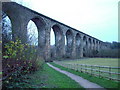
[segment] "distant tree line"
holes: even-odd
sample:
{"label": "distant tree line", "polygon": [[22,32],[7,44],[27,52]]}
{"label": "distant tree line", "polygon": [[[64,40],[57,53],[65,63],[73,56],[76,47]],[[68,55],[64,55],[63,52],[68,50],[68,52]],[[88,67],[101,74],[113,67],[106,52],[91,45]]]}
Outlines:
{"label": "distant tree line", "polygon": [[115,41],[111,43],[111,48],[114,49],[120,49],[120,42],[115,42]]}
{"label": "distant tree line", "polygon": [[120,54],[119,56],[120,50],[120,42],[112,41],[114,42],[110,43],[107,42],[108,45],[109,43],[109,47],[107,48],[103,48],[99,50],[99,52],[94,56],[101,57],[105,57],[116,58],[120,58]]}

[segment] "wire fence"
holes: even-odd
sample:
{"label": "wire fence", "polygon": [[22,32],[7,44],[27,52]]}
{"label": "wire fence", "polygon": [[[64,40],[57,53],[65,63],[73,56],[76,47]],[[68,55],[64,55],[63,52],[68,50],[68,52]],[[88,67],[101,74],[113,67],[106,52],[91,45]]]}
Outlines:
{"label": "wire fence", "polygon": [[80,64],[71,64],[70,62],[70,64],[59,62],[54,62],[54,63],[67,68],[72,69],[79,72],[84,73],[86,73],[92,76],[96,76],[102,78],[106,78],[110,80],[120,81],[120,75],[119,70],[120,72],[120,67],[116,67],[104,66],[94,65]]}

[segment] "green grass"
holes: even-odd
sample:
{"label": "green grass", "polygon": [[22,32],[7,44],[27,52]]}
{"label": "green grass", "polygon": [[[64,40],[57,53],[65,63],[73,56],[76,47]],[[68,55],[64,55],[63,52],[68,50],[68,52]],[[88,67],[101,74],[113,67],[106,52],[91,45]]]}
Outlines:
{"label": "green grass", "polygon": [[[107,66],[118,67],[118,59],[116,58],[117,59],[113,58],[86,58],[84,59],[74,60],[70,60],[60,61],[61,62],[68,63],[72,63],[72,64],[74,63],[77,64],[75,63],[79,64],[83,64],[96,65]],[[120,59],[119,58],[119,60],[120,60]]]}
{"label": "green grass", "polygon": [[0,72],[1,75],[3,73],[1,72]]}
{"label": "green grass", "polygon": [[25,88],[80,88],[85,89],[83,88],[76,82],[65,75],[51,68],[46,64],[45,64],[42,70],[36,71],[35,73],[29,74],[26,76],[30,79],[27,80],[28,84],[24,85]]}
{"label": "green grass", "polygon": [[[73,60],[69,60],[59,61],[55,61],[57,62],[67,64],[72,64],[70,67],[70,68],[75,67],[73,68],[78,68],[80,70],[81,67],[80,65],[77,66],[73,64],[85,64],[92,65],[107,66],[114,67],[118,67],[118,60],[120,59],[114,58],[82,58],[84,59]],[[118,75],[113,75],[112,73],[111,77],[115,79],[118,79]],[[109,68],[99,68],[101,69],[99,70],[108,71],[109,72]],[[109,73],[103,73],[102,72],[102,76],[110,76]],[[115,72],[118,73],[118,69],[111,69],[111,72]],[[94,73],[98,74],[99,72],[94,71]],[[93,68],[96,69],[100,69],[96,67],[95,67]],[[91,70],[86,70],[89,72],[91,72]],[[88,67],[86,68],[90,68],[92,67]],[[86,67],[84,66],[82,66],[82,67]]]}
{"label": "green grass", "polygon": [[72,73],[80,76],[83,77],[83,78],[95,83],[105,88],[118,88],[118,82],[113,82],[115,81],[108,80],[101,78],[95,77],[84,73],[78,72],[77,72],[74,70],[73,70],[66,68],[63,67],[54,63],[50,63],[53,65],[63,70],[65,70]]}

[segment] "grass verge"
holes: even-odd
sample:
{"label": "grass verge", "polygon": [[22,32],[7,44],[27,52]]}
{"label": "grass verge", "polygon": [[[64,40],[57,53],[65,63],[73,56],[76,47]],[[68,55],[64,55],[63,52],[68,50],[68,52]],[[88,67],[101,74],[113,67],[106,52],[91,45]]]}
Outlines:
{"label": "grass verge", "polygon": [[83,88],[76,82],[65,75],[53,69],[46,64],[45,63],[42,70],[40,69],[37,71],[33,73],[29,74],[23,76],[25,79],[20,82],[16,84],[14,84],[15,86],[13,87],[22,88],[80,88],[85,89]]}
{"label": "grass verge", "polygon": [[46,64],[45,64],[43,73],[44,73],[45,76],[46,74],[46,82],[45,80],[46,86],[44,87],[51,88],[82,88],[78,83],[71,79],[67,76],[51,68]]}
{"label": "grass verge", "polygon": [[74,70],[69,69],[56,64],[52,62],[51,64],[63,70],[65,70],[72,73],[80,76],[83,77],[83,78],[95,83],[105,88],[118,88],[118,84],[120,83],[109,80],[97,77],[92,76],[84,73],[78,72]]}

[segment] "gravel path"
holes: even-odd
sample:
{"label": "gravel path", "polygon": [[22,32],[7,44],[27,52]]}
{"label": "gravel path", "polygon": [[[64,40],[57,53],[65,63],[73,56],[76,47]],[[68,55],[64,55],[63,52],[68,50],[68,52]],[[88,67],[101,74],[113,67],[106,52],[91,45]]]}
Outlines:
{"label": "gravel path", "polygon": [[57,71],[58,71],[66,75],[80,84],[82,87],[87,88],[100,88],[100,90],[106,90],[104,88],[98,85],[87,80],[82,78],[82,77],[79,76],[66,71],[60,69],[48,63],[47,62],[48,65]]}

